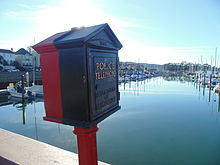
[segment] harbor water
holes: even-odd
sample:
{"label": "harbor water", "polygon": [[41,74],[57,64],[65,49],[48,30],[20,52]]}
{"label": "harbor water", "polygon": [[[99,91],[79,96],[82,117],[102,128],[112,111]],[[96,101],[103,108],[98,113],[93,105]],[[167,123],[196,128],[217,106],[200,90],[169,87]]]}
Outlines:
{"label": "harbor water", "polygon": [[[156,77],[158,78],[147,79],[143,81],[123,83],[119,85],[121,98],[120,103],[121,109],[99,124],[99,130],[97,133],[97,139],[99,160],[115,165],[209,165],[220,165],[220,119],[219,96],[208,89],[198,85],[181,77]],[[31,101],[27,101],[22,103],[15,99],[9,99],[1,97],[0,102],[0,128],[8,130],[76,153],[77,151],[76,137],[72,132],[74,128],[69,126],[50,122],[42,120],[45,115],[44,104],[42,99]]]}

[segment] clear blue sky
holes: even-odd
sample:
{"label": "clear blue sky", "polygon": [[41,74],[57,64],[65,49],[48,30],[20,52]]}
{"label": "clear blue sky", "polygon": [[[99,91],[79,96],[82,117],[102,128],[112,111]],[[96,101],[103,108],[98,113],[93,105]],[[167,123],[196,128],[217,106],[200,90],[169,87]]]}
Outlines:
{"label": "clear blue sky", "polygon": [[[214,59],[215,48],[218,47],[220,53],[220,1],[218,0],[135,0],[44,0],[0,0],[0,18],[1,22],[0,31],[0,49],[7,49],[13,48],[16,50],[22,47],[26,47],[42,40],[57,32],[68,30],[76,26],[89,26],[104,23],[108,23],[118,37],[124,47],[119,51],[120,60],[125,61],[131,61],[163,64],[169,62],[176,62],[187,61],[196,63],[201,62],[201,55],[203,63],[211,61],[211,55]],[[220,56],[218,61],[220,66]]]}

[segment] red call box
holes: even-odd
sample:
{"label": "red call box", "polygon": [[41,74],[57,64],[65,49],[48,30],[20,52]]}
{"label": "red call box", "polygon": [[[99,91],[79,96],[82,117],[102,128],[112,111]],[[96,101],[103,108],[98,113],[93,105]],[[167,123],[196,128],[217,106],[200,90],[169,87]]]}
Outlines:
{"label": "red call box", "polygon": [[44,40],[32,47],[41,55],[42,78],[44,93],[44,99],[46,114],[45,120],[83,128],[90,128],[98,123],[116,111],[120,109],[119,102],[120,97],[118,87],[118,65],[119,61],[118,56],[118,51],[123,47],[111,29],[108,24],[102,24],[89,27],[73,28],[69,31],[58,33]]}

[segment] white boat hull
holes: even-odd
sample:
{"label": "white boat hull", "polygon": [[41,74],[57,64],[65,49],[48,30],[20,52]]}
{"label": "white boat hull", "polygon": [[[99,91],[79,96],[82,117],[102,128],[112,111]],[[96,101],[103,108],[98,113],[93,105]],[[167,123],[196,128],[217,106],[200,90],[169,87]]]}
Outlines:
{"label": "white boat hull", "polygon": [[[8,87],[7,88],[8,91],[12,97],[22,98],[22,93],[17,92],[13,86],[12,87],[10,86]],[[24,93],[24,98],[28,98],[28,97],[27,93]]]}
{"label": "white boat hull", "polygon": [[26,90],[30,92],[31,92],[31,94],[35,97],[43,97],[43,86],[41,85],[34,85],[30,87],[27,87]]}

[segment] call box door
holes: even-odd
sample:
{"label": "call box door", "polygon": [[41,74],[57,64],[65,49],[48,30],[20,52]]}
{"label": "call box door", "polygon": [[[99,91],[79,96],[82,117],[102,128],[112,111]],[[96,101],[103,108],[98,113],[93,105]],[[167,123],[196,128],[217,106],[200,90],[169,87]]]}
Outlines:
{"label": "call box door", "polygon": [[112,51],[93,49],[90,48],[88,51],[89,55],[88,57],[89,59],[88,76],[90,94],[90,99],[91,119],[93,120],[101,116],[118,107],[119,100],[118,91],[118,60],[117,51]]}

